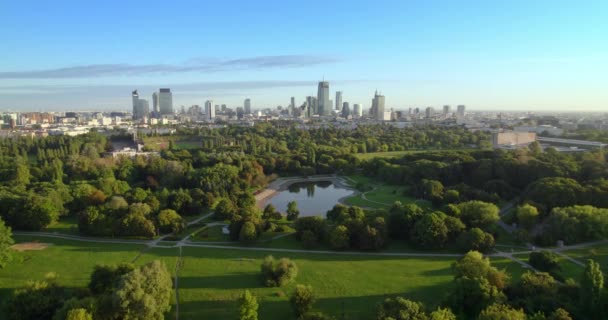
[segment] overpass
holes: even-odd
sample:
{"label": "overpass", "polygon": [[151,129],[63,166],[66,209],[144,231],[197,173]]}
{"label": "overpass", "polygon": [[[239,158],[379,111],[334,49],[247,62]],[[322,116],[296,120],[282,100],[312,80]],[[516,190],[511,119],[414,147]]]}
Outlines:
{"label": "overpass", "polygon": [[608,144],[596,141],[577,140],[571,139],[552,138],[548,137],[542,137],[538,136],[537,139],[540,143],[555,144],[574,146],[580,147],[601,148],[608,146]]}

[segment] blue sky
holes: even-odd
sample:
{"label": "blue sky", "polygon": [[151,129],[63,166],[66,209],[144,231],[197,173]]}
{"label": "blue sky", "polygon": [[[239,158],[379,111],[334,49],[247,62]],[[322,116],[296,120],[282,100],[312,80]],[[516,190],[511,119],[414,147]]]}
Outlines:
{"label": "blue sky", "polygon": [[343,90],[344,101],[369,106],[375,88],[386,95],[387,107],[399,108],[465,104],[472,110],[606,110],[608,106],[608,1],[296,1],[271,1],[95,1],[0,1],[0,110],[57,110],[130,109],[130,90],[138,88],[142,96],[150,96],[155,88],[168,86],[173,89],[175,106],[201,104],[207,99],[240,107],[244,98],[251,97],[254,107],[287,105],[292,95],[300,102],[308,95],[316,95],[316,83],[323,77],[330,82],[330,91]]}

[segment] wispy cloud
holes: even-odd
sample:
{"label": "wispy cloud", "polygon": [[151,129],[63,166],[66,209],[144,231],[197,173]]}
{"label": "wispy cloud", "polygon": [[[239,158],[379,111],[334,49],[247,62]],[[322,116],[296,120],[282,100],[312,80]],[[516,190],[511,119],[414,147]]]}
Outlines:
{"label": "wispy cloud", "polygon": [[143,65],[121,64],[98,64],[84,65],[42,70],[0,72],[0,79],[39,79],[62,78],[85,78],[109,76],[134,76],[158,73],[162,74],[192,72],[216,72],[236,70],[259,70],[277,68],[295,68],[340,62],[338,58],[326,56],[302,55],[278,55],[276,56],[262,56],[227,60],[213,59],[193,59],[184,64],[175,65],[169,64],[151,64]]}

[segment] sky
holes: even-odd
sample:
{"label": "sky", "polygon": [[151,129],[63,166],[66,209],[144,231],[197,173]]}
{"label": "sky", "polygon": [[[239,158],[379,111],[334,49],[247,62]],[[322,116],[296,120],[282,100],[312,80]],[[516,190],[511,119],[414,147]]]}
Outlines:
{"label": "sky", "polygon": [[316,95],[318,81],[329,80],[331,95],[337,90],[343,91],[343,100],[368,107],[376,89],[386,96],[386,107],[396,109],[465,104],[469,110],[608,111],[608,1],[515,0],[505,1],[315,1],[209,1],[56,1],[0,0],[0,110],[24,111],[107,110],[131,110],[131,90],[138,89],[141,97],[151,99],[152,93],[160,87],[171,87],[175,107],[203,104],[207,99],[233,107],[242,106],[244,98],[251,98],[253,108],[287,106],[293,95],[300,104],[309,95]]}

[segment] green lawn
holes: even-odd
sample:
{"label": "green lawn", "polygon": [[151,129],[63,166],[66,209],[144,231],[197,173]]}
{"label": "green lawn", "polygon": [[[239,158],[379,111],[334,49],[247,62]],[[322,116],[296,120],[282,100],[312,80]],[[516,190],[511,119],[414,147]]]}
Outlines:
{"label": "green lawn", "polygon": [[406,187],[391,185],[376,185],[374,190],[365,192],[363,197],[362,193],[347,198],[343,201],[348,205],[379,209],[385,209],[390,207],[394,202],[399,201],[404,204],[411,203],[415,203],[424,208],[432,207],[429,201],[415,199],[414,197],[403,195],[408,190]]}
{"label": "green lawn", "polygon": [[[297,283],[312,285],[318,297],[315,310],[323,311],[337,317],[344,311],[347,319],[369,319],[373,317],[376,305],[387,296],[396,295],[405,295],[413,299],[424,301],[431,307],[439,303],[452,279],[450,268],[452,259],[408,259],[377,257],[337,256],[313,254],[285,254],[273,253],[277,257],[287,256],[298,263],[299,272]],[[294,319],[287,299],[293,290],[293,284],[283,288],[266,288],[262,286],[259,276],[260,262],[267,253],[231,250],[184,248],[184,264],[180,274],[180,319],[229,319],[237,317],[238,297],[246,288],[260,298],[260,319]]]}
{"label": "green lawn", "polygon": [[202,142],[199,140],[193,140],[193,137],[175,136],[158,136],[156,137],[144,137],[143,140],[145,146],[151,150],[158,151],[169,148],[170,141],[173,141],[175,149],[197,149],[202,147]]}
{"label": "green lawn", "polygon": [[608,274],[608,244],[602,244],[604,245],[599,245],[580,249],[563,251],[562,253],[571,257],[585,264],[588,259],[592,259],[599,263],[603,272]]}
{"label": "green lawn", "polygon": [[76,216],[71,216],[67,217],[61,217],[60,220],[49,226],[45,230],[46,232],[50,232],[68,234],[79,235],[78,226],[78,220]]}
{"label": "green lawn", "polygon": [[416,151],[410,150],[412,151],[397,151],[381,152],[363,153],[353,154],[360,160],[370,160],[374,158],[398,158],[410,153],[420,152],[421,151]]}
{"label": "green lawn", "polygon": [[230,241],[228,234],[223,234],[222,231],[223,226],[217,225],[215,226],[207,227],[203,228],[195,233],[189,240],[196,241],[206,241],[219,242]]}
{"label": "green lawn", "polygon": [[58,273],[58,280],[60,284],[70,287],[82,287],[86,286],[94,266],[101,263],[110,264],[133,261],[145,246],[141,245],[107,244],[99,244],[73,241],[50,238],[38,238],[22,236],[14,236],[17,243],[30,241],[53,244],[44,250],[34,251],[15,252],[14,260],[3,269],[0,269],[0,295],[2,299],[8,295],[12,289],[23,286],[29,280],[43,280],[46,273],[53,272]]}
{"label": "green lawn", "polygon": [[[275,253],[238,250],[182,247],[182,266],[179,272],[180,319],[231,319],[237,317],[239,295],[246,289],[252,291],[260,300],[260,319],[293,319],[288,299],[296,283],[281,288],[266,288],[261,285],[259,270],[262,259],[269,254],[293,259],[299,267],[298,283],[312,285],[319,299],[314,308],[340,318],[343,313],[347,319],[373,319],[376,305],[387,296],[401,295],[424,302],[431,309],[440,303],[450,288],[452,278],[451,265],[456,258],[412,258],[296,253]],[[148,248],[142,245],[98,244],[48,238],[16,237],[17,241],[38,241],[53,244],[45,250],[17,253],[17,259],[4,269],[0,269],[0,293],[4,299],[14,288],[23,286],[28,280],[42,279],[47,272],[59,273],[59,283],[69,287],[85,287],[94,265],[133,262],[139,265],[158,259],[163,261],[171,273],[175,275],[180,248]],[[518,265],[507,259],[493,259],[493,263],[519,277],[522,271]],[[296,240],[292,236],[273,241],[287,246]],[[166,317],[172,320],[175,316],[175,307]]]}

